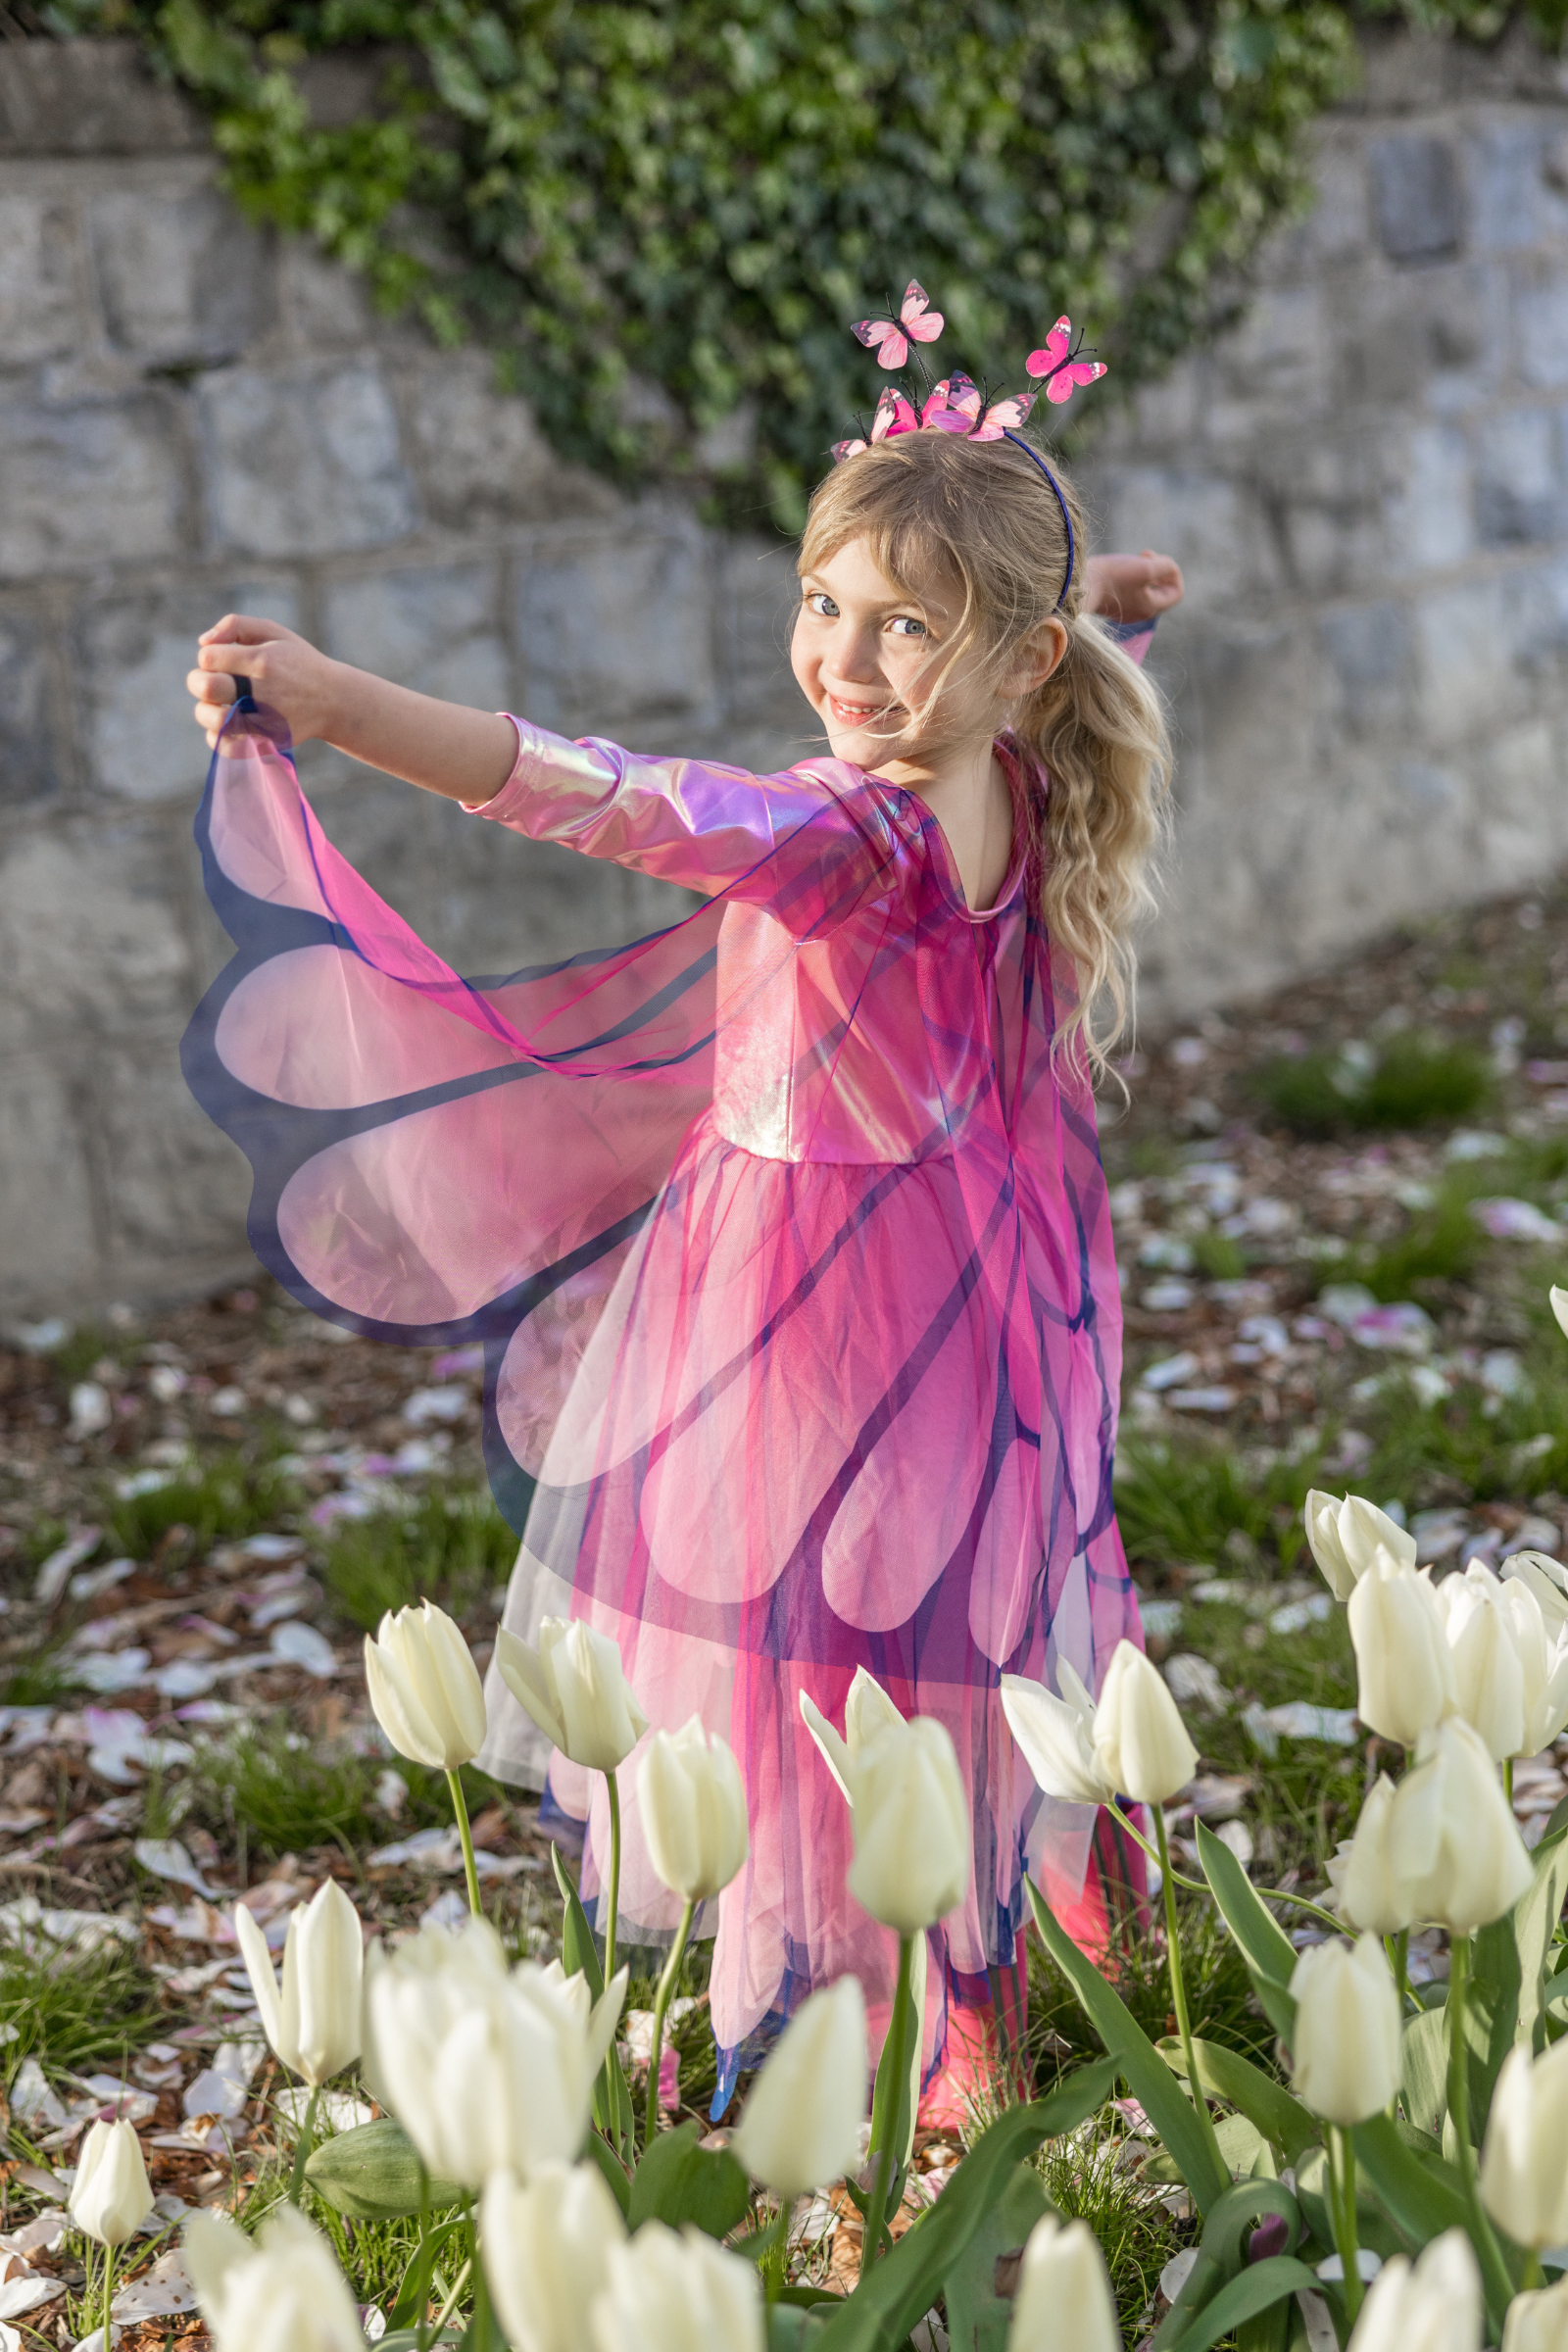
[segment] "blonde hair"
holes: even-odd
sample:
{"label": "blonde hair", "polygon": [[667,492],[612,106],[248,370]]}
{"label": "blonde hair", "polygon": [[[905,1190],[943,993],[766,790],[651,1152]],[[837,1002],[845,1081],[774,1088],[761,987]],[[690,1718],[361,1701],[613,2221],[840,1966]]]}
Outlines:
{"label": "blonde hair", "polygon": [[858,541],[898,591],[918,603],[937,579],[962,590],[961,619],[918,718],[929,719],[951,668],[972,652],[994,675],[1004,674],[1022,645],[1054,614],[1066,625],[1066,651],[1051,677],[1017,704],[1012,738],[1046,778],[1046,790],[1031,790],[1027,811],[1040,878],[1042,915],[1052,939],[1071,956],[1077,973],[1077,1004],[1057,1031],[1056,1045],[1085,1054],[1094,1075],[1103,1076],[1109,1051],[1130,1026],[1136,969],[1131,924],[1154,905],[1151,878],[1165,829],[1170,750],[1162,709],[1155,689],[1100,621],[1084,612],[1086,534],[1076,494],[1053,459],[1052,467],[1070,513],[1076,549],[1069,591],[1057,610],[1068,550],[1062,511],[1034,460],[1005,442],[978,445],[931,429],[878,442],[833,469],[813,495],[798,561],[802,573],[813,572],[849,543]]}

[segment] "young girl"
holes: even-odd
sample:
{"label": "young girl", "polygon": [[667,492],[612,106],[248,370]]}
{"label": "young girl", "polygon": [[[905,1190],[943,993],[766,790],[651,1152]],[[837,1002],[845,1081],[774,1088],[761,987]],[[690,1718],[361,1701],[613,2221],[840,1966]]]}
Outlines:
{"label": "young girl", "polygon": [[[406,1343],[487,1341],[487,1453],[498,1497],[523,1536],[505,1621],[527,1640],[545,1615],[581,1615],[616,1640],[645,1713],[672,1729],[696,1713],[737,1752],[750,1795],[751,1860],[716,1904],[710,2014],[724,2059],[718,2096],[809,1989],[853,1969],[886,2019],[896,1944],[849,1896],[850,1817],[801,1715],[803,1693],[838,1724],[858,1667],[951,1731],[973,1803],[973,1890],[930,1937],[925,2053],[956,2094],[984,2057],[997,2009],[1015,2032],[1024,1871],[1089,1939],[1102,1920],[1114,1848],[1092,1855],[1093,1814],[1043,1800],[1005,1732],[997,1688],[1004,1670],[1043,1680],[1065,1657],[1094,1690],[1114,1643],[1139,1626],[1110,1496],[1121,1322],[1091,1081],[1127,1010],[1129,917],[1143,905],[1166,761],[1159,708],[1135,660],[1182,586],[1174,564],[1150,554],[1087,564],[1071,487],[1018,435],[978,437],[957,377],[836,467],[816,492],[802,548],[792,666],[832,751],[771,776],[558,738],[523,720],[443,705],[332,662],[278,624],[230,614],[204,636],[189,683],[217,758],[198,823],[210,894],[240,951],[192,1022],[185,1068],[198,1097],[253,1159],[252,1241],[296,1298],[350,1329]],[[697,889],[706,906],[653,940],[497,980],[463,981],[426,949],[324,842],[285,753],[313,736],[507,826]],[[592,1910],[608,1830],[590,1779],[550,1753],[492,1671],[486,1768],[588,1825],[582,1890]],[[679,1911],[646,1865],[629,1771],[621,1938],[657,1940]]]}

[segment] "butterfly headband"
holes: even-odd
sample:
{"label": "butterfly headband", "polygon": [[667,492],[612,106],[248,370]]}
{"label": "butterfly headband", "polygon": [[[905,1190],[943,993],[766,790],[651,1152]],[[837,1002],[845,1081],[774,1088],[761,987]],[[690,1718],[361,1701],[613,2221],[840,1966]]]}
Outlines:
{"label": "butterfly headband", "polygon": [[[989,403],[968,375],[956,371],[936,384],[922,383],[923,402],[917,411],[912,399],[890,385],[883,389],[868,435],[838,441],[831,454],[839,464],[885,439],[920,430],[937,430],[978,442],[1005,439],[1024,452],[1045,477],[1060,509],[1067,540],[1066,568],[1055,610],[1064,603],[1074,575],[1075,546],[1071,515],[1059,482],[1036,450],[1017,433],[1039,395],[1034,390]],[[897,318],[858,320],[851,330],[862,345],[875,352],[882,368],[901,371],[910,359],[910,345],[934,342],[944,328],[944,315],[933,311],[923,287],[911,279]],[[1069,319],[1062,316],[1023,365],[1053,404],[1064,404],[1078,385],[1094,382],[1107,371],[1103,363],[1079,359],[1081,341],[1074,343]]]}

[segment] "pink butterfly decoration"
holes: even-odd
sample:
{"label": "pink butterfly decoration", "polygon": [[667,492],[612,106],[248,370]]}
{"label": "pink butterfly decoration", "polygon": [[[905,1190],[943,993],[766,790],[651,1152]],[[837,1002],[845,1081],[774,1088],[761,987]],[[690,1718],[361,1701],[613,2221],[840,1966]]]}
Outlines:
{"label": "pink butterfly decoration", "polygon": [[[1027,393],[1006,397],[982,410],[982,397],[978,387],[962,372],[956,372],[945,383],[937,386],[922,415],[922,424],[981,441],[994,440],[1022,424],[1034,403],[1035,394]],[[942,406],[935,405],[940,394]]]}
{"label": "pink butterfly decoration", "polygon": [[[887,437],[916,430],[920,421],[909,400],[888,385],[882,391],[870,429],[869,442],[875,444]],[[833,444],[832,457],[839,463],[864,450],[868,445],[866,438],[857,437]]]}
{"label": "pink butterfly decoration", "polygon": [[1046,338],[1044,347],[1031,353],[1025,363],[1027,372],[1035,378],[1046,377],[1045,396],[1054,405],[1066,402],[1076,387],[1096,381],[1107,371],[1104,363],[1072,360],[1071,321],[1064,315],[1054,324]]}
{"label": "pink butterfly decoration", "polygon": [[880,366],[888,369],[901,369],[907,362],[909,341],[928,343],[939,337],[945,323],[943,315],[930,310],[928,297],[917,281],[911,280],[906,288],[897,322],[889,319],[866,319],[855,323],[852,330],[863,346],[876,352]]}

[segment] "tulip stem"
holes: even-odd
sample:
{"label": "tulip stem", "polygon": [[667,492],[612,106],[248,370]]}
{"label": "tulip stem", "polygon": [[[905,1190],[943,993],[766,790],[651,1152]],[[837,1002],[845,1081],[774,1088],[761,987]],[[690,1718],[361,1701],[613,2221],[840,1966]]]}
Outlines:
{"label": "tulip stem", "polygon": [[1446,2006],[1448,2036],[1448,2112],[1456,2142],[1458,2166],[1472,2219],[1470,2233],[1480,2258],[1487,2307],[1494,2325],[1499,2328],[1514,2290],[1489,2217],[1480,2199],[1475,2151],[1471,2141],[1469,2119],[1468,2041],[1466,2032],[1466,2008],[1472,1949],[1469,1936],[1454,1935],[1449,1939],[1449,1985]]}
{"label": "tulip stem", "polygon": [[1510,1756],[1502,1761],[1502,1774],[1503,1788],[1510,1813],[1513,1809],[1514,1772],[1515,1758]]}
{"label": "tulip stem", "polygon": [[607,1986],[616,1972],[618,1900],[621,1857],[621,1820],[616,1774],[612,1768],[606,1772],[610,1819],[610,1861],[605,1944],[604,1980]]}
{"label": "tulip stem", "polygon": [[459,1771],[448,1770],[446,1775],[462,1844],[470,1913],[476,1918],[482,1916],[475,1857],[468,1813]]}
{"label": "tulip stem", "polygon": [[1332,2214],[1336,2246],[1342,2261],[1347,2319],[1353,2328],[1362,2299],[1358,2255],[1355,2158],[1349,2136],[1342,2128],[1330,2125],[1327,2133]]}
{"label": "tulip stem", "polygon": [[664,2020],[696,1913],[696,1901],[688,1899],[685,1903],[676,1936],[656,1991],[646,2099],[645,2151],[653,2145],[658,2130],[660,2079]]}
{"label": "tulip stem", "polygon": [[[909,2070],[908,2030],[914,1937],[901,1933],[899,1968],[889,2036],[890,2095],[886,2111],[890,2135],[898,2134],[903,2085]],[[891,2144],[871,2150],[872,2183],[864,2216],[859,2277],[864,2280],[879,2254],[889,2191],[900,2162],[900,2150]]]}
{"label": "tulip stem", "polygon": [[113,2352],[112,2320],[112,2309],[115,2269],[115,2247],[106,2243],[104,2251],[103,2307],[104,2352]]}
{"label": "tulip stem", "polygon": [[1169,1864],[1167,1836],[1162,1807],[1156,1804],[1151,1807],[1155,1828],[1167,1933],[1167,1959],[1172,1997],[1187,2077],[1196,2114],[1209,2145],[1221,2180],[1229,2180],[1230,2168],[1221,2155],[1197,2062],[1187,2001],[1176,1909],[1176,1891]]}
{"label": "tulip stem", "polygon": [[307,2163],[315,2145],[315,2130],[320,2090],[318,2085],[311,2089],[303,2120],[296,2114],[296,2138],[289,2195],[289,2201],[297,2208],[301,2203]]}
{"label": "tulip stem", "polygon": [[[1212,1899],[1212,1890],[1204,1881],[1195,1880],[1171,1869],[1162,1861],[1159,1849],[1145,1837],[1127,1813],[1116,1807],[1117,1825],[1127,1832],[1150,1859],[1157,1863],[1163,1873],[1176,1887]],[[1317,1919],[1336,1933],[1343,1934],[1345,1923],[1340,1917],[1305,1897],[1289,1890],[1260,1887],[1254,1890],[1260,1899],[1286,1903]]]}
{"label": "tulip stem", "polygon": [[1385,1941],[1395,1977],[1401,2022],[1404,2018],[1409,1998],[1408,1961],[1409,1929],[1405,1928]]}

